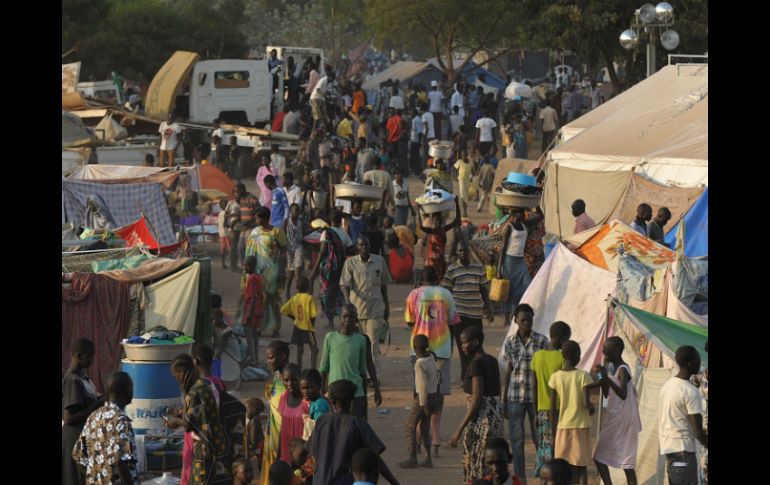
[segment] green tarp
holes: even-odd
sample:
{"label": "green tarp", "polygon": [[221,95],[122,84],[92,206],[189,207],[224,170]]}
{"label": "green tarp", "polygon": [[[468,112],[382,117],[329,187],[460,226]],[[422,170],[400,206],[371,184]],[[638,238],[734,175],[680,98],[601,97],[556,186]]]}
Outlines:
{"label": "green tarp", "polygon": [[634,308],[618,302],[617,307],[631,320],[636,328],[658,347],[664,353],[673,359],[677,348],[684,345],[690,345],[697,349],[701,356],[703,366],[708,368],[708,354],[703,349],[708,339],[708,329],[703,327],[682,322]]}

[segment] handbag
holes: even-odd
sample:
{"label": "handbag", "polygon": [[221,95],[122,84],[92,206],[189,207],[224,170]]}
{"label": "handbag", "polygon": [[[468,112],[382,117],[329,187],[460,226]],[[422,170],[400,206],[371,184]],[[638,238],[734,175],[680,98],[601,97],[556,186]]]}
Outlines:
{"label": "handbag", "polygon": [[491,281],[489,299],[495,302],[507,302],[510,287],[510,283],[507,279],[499,278],[493,278]]}

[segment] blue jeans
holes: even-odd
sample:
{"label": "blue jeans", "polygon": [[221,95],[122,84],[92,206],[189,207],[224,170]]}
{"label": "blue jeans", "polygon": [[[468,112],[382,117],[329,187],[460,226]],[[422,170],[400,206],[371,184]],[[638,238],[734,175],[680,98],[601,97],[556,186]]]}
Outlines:
{"label": "blue jeans", "polygon": [[525,435],[524,422],[525,424],[525,417],[528,413],[529,419],[530,429],[533,439],[536,435],[534,420],[536,415],[533,403],[517,403],[508,401],[508,424],[512,448],[514,471],[516,475],[524,481],[526,476],[525,469],[525,455],[524,451]]}

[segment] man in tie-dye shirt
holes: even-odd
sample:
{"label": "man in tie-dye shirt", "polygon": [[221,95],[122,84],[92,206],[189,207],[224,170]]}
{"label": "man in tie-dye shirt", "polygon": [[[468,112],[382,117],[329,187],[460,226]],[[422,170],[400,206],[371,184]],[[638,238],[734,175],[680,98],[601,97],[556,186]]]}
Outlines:
{"label": "man in tie-dye shirt", "polygon": [[[437,275],[434,267],[426,267],[423,271],[422,280],[424,285],[411,291],[406,300],[405,321],[412,330],[410,345],[416,335],[426,335],[429,343],[428,350],[436,355],[439,374],[439,399],[437,411],[431,415],[431,436],[434,449],[433,455],[437,457],[440,444],[440,421],[443,405],[444,395],[449,395],[451,387],[450,360],[452,349],[452,342],[449,327],[460,322],[460,317],[456,309],[455,303],[451,293],[444,287],[438,286]],[[412,346],[411,351],[412,366],[417,359]]]}

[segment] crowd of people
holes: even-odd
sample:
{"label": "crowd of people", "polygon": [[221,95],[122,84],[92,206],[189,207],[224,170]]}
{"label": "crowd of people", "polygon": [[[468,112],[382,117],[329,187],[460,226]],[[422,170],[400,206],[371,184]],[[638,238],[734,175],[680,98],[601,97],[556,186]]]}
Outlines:
{"label": "crowd of people", "polygon": [[[192,355],[179,355],[170,366],[184,396],[184,406],[168,412],[167,425],[185,430],[182,483],[341,484],[400,483],[381,456],[386,447],[368,423],[368,394],[381,404],[380,378],[385,372],[379,348],[388,332],[391,305],[390,284],[415,282],[406,300],[404,316],[409,328],[414,397],[406,425],[405,468],[431,467],[440,452],[442,409],[452,384],[451,361],[454,346],[460,358],[460,381],[469,405],[447,443],[462,447],[464,483],[527,484],[525,462],[525,421],[537,451],[534,476],[549,484],[587,483],[587,467],[595,466],[605,483],[610,484],[608,467],[624,469],[629,484],[637,483],[634,471],[640,421],[630,369],[622,360],[623,340],[613,336],[604,342],[605,365],[588,372],[576,368],[582,352],[567,322],[553,322],[548,337],[533,331],[534,309],[519,301],[544,261],[542,211],[506,208],[489,227],[476,228],[467,216],[469,204],[481,212],[492,193],[499,145],[508,157],[527,158],[535,130],[541,132],[546,151],[559,124],[578,115],[575,96],[564,120],[560,89],[534,108],[521,100],[510,103],[468,83],[431,82],[430,90],[396,81],[383,83],[373,99],[368,99],[360,82],[337,88],[333,69],[321,69],[312,59],[300,68],[288,59],[287,113],[276,113],[274,127],[301,137],[297,158],[289,162],[276,146],[266,155],[255,154],[258,194],[249,193],[243,183],[236,183],[234,193],[205,210],[218,223],[222,266],[240,274],[241,283],[237,314],[232,321],[221,311],[221,297],[212,295],[214,341],[197,343]],[[132,379],[121,371],[110,376],[107,395],[100,397],[86,373],[97,349],[83,338],[72,348],[72,365],[62,381],[63,483],[137,483],[135,438],[124,407],[132,401]],[[697,392],[688,380],[701,369],[697,350],[683,346],[675,356],[681,370],[661,391],[660,441],[673,485],[693,483],[695,441],[707,444]],[[242,445],[235,451],[221,407],[228,398],[227,385],[211,372],[213,359],[229,367],[264,366],[271,372],[263,398],[247,400]],[[501,309],[505,324],[518,327],[502,344],[507,371],[501,376],[498,360],[485,352],[484,319],[491,323],[497,310],[489,295],[490,281],[499,276],[511,283]],[[405,180],[410,174],[421,177],[427,189],[440,188],[456,196],[451,223],[444,213],[425,214]],[[233,138],[227,150],[221,143],[225,134],[216,120],[208,160],[239,181],[241,156]],[[633,228],[659,242],[672,213],[664,207],[653,220],[650,206],[641,204]],[[356,182],[382,189],[381,200],[345,200],[335,196],[335,184]],[[606,417],[594,450],[590,438],[591,389],[599,387]],[[173,163],[178,130],[171,123],[163,125],[160,164]],[[168,193],[170,206],[189,212],[197,203],[184,181]],[[576,233],[595,226],[582,199],[572,204]],[[453,139],[452,155],[445,159],[430,156],[428,142]],[[279,340],[282,315],[294,321],[290,341]],[[498,238],[497,248],[479,245],[474,235],[485,232]],[[317,316],[323,315],[329,330],[321,343],[316,338]],[[240,355],[237,334],[247,339],[246,355]],[[416,270],[417,251],[422,251],[423,267]],[[273,338],[261,354],[260,338]],[[699,383],[707,391],[707,373]],[[540,127],[533,126],[538,107]],[[313,298],[318,278],[318,299]]]}

